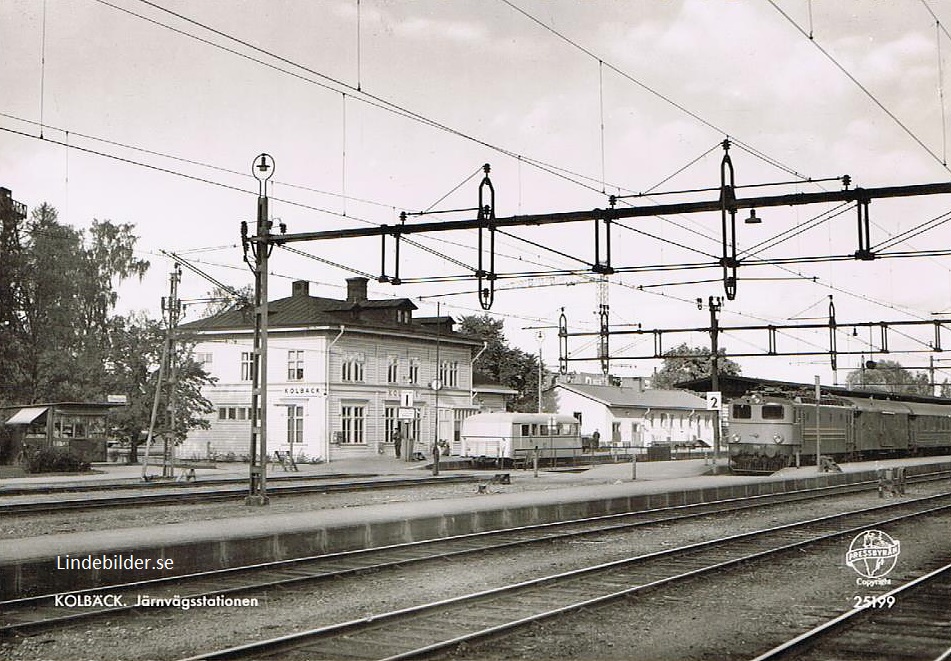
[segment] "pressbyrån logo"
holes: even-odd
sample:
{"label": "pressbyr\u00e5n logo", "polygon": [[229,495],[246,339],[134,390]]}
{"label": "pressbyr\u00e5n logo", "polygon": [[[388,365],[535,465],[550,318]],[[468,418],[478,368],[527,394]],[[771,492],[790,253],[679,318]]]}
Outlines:
{"label": "pressbyr\u00e5n logo", "polygon": [[863,585],[886,585],[890,583],[890,579],[885,578],[894,568],[901,550],[899,541],[879,530],[870,530],[858,534],[852,541],[846,556],[846,564],[859,574],[862,578],[857,579],[857,583]]}

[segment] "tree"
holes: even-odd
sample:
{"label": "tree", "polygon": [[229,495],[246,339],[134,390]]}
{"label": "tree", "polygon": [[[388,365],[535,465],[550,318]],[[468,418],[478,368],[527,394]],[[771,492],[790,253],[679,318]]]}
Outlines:
{"label": "tree", "polygon": [[230,290],[217,285],[207,294],[205,310],[202,314],[202,318],[207,318],[232,309],[236,307],[252,307],[255,295],[254,286],[249,283],[239,288]]}
{"label": "tree", "polygon": [[914,373],[906,369],[898,361],[883,360],[874,362],[870,361],[874,366],[850,371],[847,377],[847,382],[850,388],[880,390],[893,393],[932,395],[932,390],[927,373],[922,372]]}
{"label": "tree", "polygon": [[[519,393],[509,405],[511,411],[533,412],[538,411],[538,385],[539,357],[508,346],[503,330],[504,322],[485,315],[479,316],[465,316],[460,321],[460,332],[486,341],[486,348],[474,365],[474,376],[478,375],[487,380],[513,388]],[[544,394],[542,403],[544,411],[555,411],[556,407],[553,394],[549,392]],[[550,373],[542,365],[542,384],[546,383],[550,378]]]}
{"label": "tree", "polygon": [[[160,323],[142,314],[134,314],[124,318],[116,317],[111,321],[110,340],[105,385],[111,394],[126,394],[128,405],[110,414],[110,423],[115,436],[131,446],[130,463],[137,463],[137,446],[144,440],[142,433],[149,425],[167,333]],[[214,411],[212,403],[201,394],[201,387],[214,384],[216,379],[210,376],[194,358],[191,344],[181,339],[177,342],[178,364],[176,391],[176,425],[172,430],[166,413],[168,404],[168,389],[164,383],[159,402],[158,434],[173,438],[177,444],[185,439],[189,430],[197,428],[207,429],[210,425],[206,415]]]}
{"label": "tree", "polygon": [[[684,343],[671,349],[663,354],[664,358],[662,367],[654,375],[652,379],[652,387],[658,389],[667,389],[672,388],[678,383],[703,378],[711,375],[711,352],[709,348],[703,347],[690,347]],[[721,348],[718,352],[718,373],[722,375],[738,375],[741,371],[740,365],[725,357],[724,352]]]}
{"label": "tree", "polygon": [[135,238],[132,225],[95,220],[87,234],[59,222],[56,209],[45,203],[34,209],[26,229],[14,286],[18,308],[13,315],[18,323],[10,332],[15,349],[11,360],[0,366],[0,378],[11,387],[3,396],[12,403],[28,403],[40,401],[84,401],[100,396],[111,315],[117,299],[116,289],[119,282],[133,276],[143,277],[150,263],[134,256]]}

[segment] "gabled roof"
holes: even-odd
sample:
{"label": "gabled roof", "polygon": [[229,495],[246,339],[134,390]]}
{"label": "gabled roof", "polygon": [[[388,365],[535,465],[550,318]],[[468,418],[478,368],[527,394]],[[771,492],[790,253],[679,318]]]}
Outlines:
{"label": "gabled roof", "polygon": [[626,388],[611,386],[580,384],[568,384],[560,383],[555,386],[570,391],[596,401],[610,407],[618,408],[629,407],[686,409],[690,410],[706,408],[706,400],[692,393],[680,390],[670,390]]}

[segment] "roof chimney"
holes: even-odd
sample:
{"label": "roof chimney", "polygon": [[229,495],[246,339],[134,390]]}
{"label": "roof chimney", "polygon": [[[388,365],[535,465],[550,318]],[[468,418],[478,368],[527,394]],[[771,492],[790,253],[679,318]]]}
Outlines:
{"label": "roof chimney", "polygon": [[292,297],[309,296],[309,287],[310,283],[306,280],[297,280],[292,283]]}
{"label": "roof chimney", "polygon": [[367,290],[368,278],[362,277],[353,277],[347,279],[347,301],[352,303],[357,302],[363,302],[367,300]]}

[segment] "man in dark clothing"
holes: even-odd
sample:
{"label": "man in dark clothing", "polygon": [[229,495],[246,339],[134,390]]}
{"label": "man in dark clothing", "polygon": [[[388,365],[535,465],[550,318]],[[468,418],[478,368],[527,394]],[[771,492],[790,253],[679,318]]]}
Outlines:
{"label": "man in dark clothing", "polygon": [[393,432],[392,438],[394,445],[396,458],[401,458],[402,437],[398,429]]}

